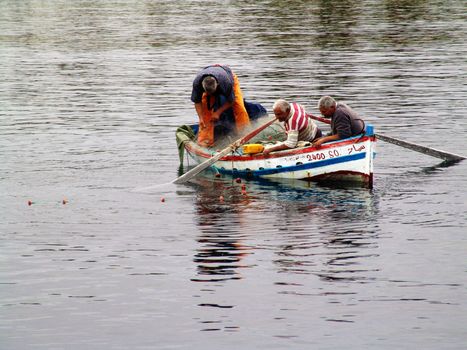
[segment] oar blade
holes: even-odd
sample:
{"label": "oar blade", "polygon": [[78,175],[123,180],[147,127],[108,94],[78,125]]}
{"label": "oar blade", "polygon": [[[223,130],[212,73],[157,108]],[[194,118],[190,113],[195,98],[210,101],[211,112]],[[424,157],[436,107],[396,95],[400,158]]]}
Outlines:
{"label": "oar blade", "polygon": [[459,161],[465,159],[465,157],[455,154],[450,153],[440,150],[435,149],[413,143],[388,136],[380,134],[375,134],[377,139],[402,147],[428,155],[442,159],[446,161],[454,162],[455,161]]}

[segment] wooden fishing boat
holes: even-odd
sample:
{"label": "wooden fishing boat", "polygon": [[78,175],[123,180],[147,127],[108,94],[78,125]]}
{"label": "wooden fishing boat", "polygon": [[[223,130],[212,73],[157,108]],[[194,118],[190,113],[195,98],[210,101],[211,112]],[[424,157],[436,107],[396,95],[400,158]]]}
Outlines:
{"label": "wooden fishing boat", "polygon": [[[216,172],[236,177],[282,179],[297,179],[311,181],[332,181],[360,183],[371,188],[373,184],[373,163],[376,139],[372,124],[367,126],[364,134],[349,138],[327,143],[318,148],[314,147],[309,143],[305,143],[296,148],[271,153],[265,156],[261,153],[255,154],[245,154],[243,150],[248,148],[240,147],[234,152],[220,158],[210,167]],[[185,153],[187,165],[198,165],[219,153],[219,149],[202,147],[196,143],[197,125],[180,127],[176,134],[180,155],[180,160],[183,165]],[[266,143],[274,140],[281,141],[287,137],[281,123],[276,122],[250,140],[248,144]]]}

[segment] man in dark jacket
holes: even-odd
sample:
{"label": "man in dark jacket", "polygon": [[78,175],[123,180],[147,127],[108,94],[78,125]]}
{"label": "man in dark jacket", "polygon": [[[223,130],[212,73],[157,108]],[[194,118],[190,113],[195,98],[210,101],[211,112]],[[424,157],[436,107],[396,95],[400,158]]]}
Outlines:
{"label": "man in dark jacket", "polygon": [[337,103],[331,96],[324,96],[319,100],[318,107],[322,115],[327,118],[331,118],[331,134],[320,138],[314,141],[313,146],[317,147],[326,142],[334,141],[347,138],[358,135],[364,132],[365,128],[365,123],[350,107],[343,103]]}
{"label": "man in dark jacket", "polygon": [[215,141],[214,136],[215,126],[220,123],[227,127],[229,123],[220,117],[230,109],[232,109],[236,131],[240,131],[250,125],[250,120],[244,103],[243,96],[237,76],[227,65],[217,65],[219,64],[206,67],[198,73],[193,83],[191,99],[195,104],[195,108],[199,118],[198,144],[205,146],[212,146]]}

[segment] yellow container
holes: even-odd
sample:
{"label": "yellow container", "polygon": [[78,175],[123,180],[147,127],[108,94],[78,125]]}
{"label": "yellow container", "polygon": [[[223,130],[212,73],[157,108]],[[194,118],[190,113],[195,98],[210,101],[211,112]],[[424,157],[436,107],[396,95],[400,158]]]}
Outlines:
{"label": "yellow container", "polygon": [[243,145],[243,154],[253,154],[262,152],[264,150],[264,146],[260,144],[246,144],[248,145]]}

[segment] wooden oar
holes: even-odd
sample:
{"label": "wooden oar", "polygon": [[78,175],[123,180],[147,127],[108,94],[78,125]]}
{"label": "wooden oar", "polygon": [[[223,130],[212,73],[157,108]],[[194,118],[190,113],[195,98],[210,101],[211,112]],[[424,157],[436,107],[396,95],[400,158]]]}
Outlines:
{"label": "wooden oar", "polygon": [[234,142],[214,156],[200,164],[195,167],[173,181],[171,182],[175,184],[180,184],[188,181],[202,171],[210,166],[216,162],[221,158],[227,155],[255,136],[260,132],[275,122],[277,118],[273,117],[275,118],[271,120],[244,136],[240,139]]}
{"label": "wooden oar", "polygon": [[[387,142],[418,152],[435,157],[442,159],[446,161],[456,162],[467,158],[459,155],[458,155],[420,145],[381,134],[375,133],[376,138],[381,140]],[[331,124],[330,120],[325,118],[319,117],[310,114],[306,114],[311,118],[323,122],[327,124]]]}

